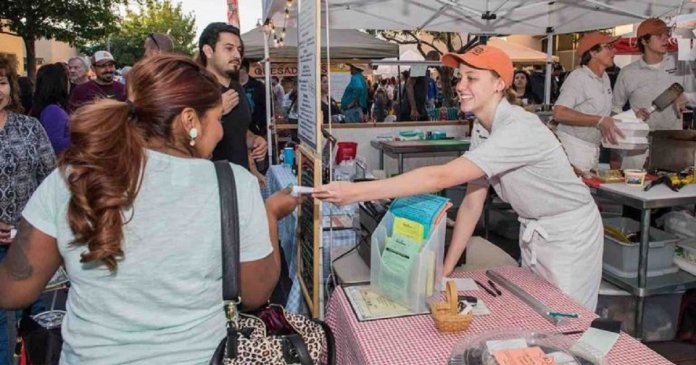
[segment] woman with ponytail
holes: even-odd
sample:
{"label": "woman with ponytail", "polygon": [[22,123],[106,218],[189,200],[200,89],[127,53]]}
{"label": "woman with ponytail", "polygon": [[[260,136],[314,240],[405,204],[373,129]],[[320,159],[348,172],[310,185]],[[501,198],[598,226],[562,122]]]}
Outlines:
{"label": "woman with ponytail", "polygon": [[[64,342],[60,364],[203,364],[208,362],[219,339],[225,335],[222,295],[220,204],[214,165],[207,159],[222,136],[221,116],[222,106],[218,83],[212,75],[188,58],[176,55],[159,55],[136,64],[129,76],[126,102],[105,99],[79,109],[70,120],[71,146],[64,152],[57,170],[46,178],[24,209],[18,234],[0,268],[0,308],[17,308],[28,304],[37,297],[58,267],[64,265],[72,281],[62,331]],[[293,210],[297,201],[284,191],[262,202],[257,180],[242,167],[230,163],[235,175],[239,208],[242,305],[252,308],[265,304],[276,284],[280,268],[280,256],[277,241],[276,220]]]}

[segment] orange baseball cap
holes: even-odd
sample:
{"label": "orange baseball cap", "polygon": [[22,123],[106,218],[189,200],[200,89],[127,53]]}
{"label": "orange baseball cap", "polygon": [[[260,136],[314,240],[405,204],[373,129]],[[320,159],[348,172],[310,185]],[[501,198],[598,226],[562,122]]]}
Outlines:
{"label": "orange baseball cap", "polygon": [[502,50],[492,46],[484,45],[478,45],[463,54],[453,53],[447,53],[440,60],[446,67],[457,68],[462,62],[475,68],[494,71],[501,77],[507,88],[512,86],[514,70],[512,61],[508,55]]}
{"label": "orange baseball cap", "polygon": [[586,52],[597,45],[605,43],[606,44],[610,44],[616,42],[621,38],[618,36],[611,36],[604,34],[600,32],[593,32],[585,35],[581,38],[578,44],[576,51],[579,56],[581,56]]}
{"label": "orange baseball cap", "polygon": [[669,28],[665,22],[660,19],[656,18],[648,18],[639,24],[635,35],[639,38],[647,34],[658,35],[669,32]]}

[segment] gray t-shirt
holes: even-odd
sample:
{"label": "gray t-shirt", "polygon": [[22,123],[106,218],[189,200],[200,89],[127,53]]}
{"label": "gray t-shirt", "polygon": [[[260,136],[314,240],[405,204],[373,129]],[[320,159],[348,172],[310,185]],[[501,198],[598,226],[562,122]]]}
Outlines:
{"label": "gray t-shirt", "polygon": [[[610,80],[605,71],[600,78],[586,66],[583,66],[570,73],[562,85],[560,94],[555,104],[563,106],[586,114],[604,116],[610,116],[612,108],[612,92]],[[563,124],[558,124],[558,130],[565,133],[588,142],[598,145],[601,143],[602,138],[600,130],[592,126],[575,126]]]}
{"label": "gray t-shirt", "polygon": [[[47,177],[34,194],[23,212],[25,219],[39,230],[55,238],[72,284],[67,303],[67,314],[63,323],[62,332],[64,343],[60,364],[207,364],[219,340],[225,336],[225,317],[223,311],[222,290],[220,206],[217,180],[213,164],[208,160],[179,158],[148,150],[142,185],[131,210],[123,214],[131,220],[124,226],[124,259],[120,261],[116,273],[110,273],[104,266],[80,263],[80,255],[87,247],[69,245],[74,237],[66,219],[70,193],[62,176],[57,170]],[[240,241],[241,261],[255,261],[272,253],[265,209],[256,178],[240,166],[231,165],[235,175],[240,218]]]}
{"label": "gray t-shirt", "polygon": [[570,211],[593,201],[588,189],[575,174],[559,142],[553,134],[535,115],[502,99],[498,105],[490,133],[481,124],[476,123],[473,129],[470,149],[464,156],[483,170],[489,182],[502,200],[509,202],[520,217],[531,219],[553,216]]}
{"label": "gray t-shirt", "polygon": [[[667,72],[664,62],[656,65],[648,65],[642,58],[621,69],[614,88],[613,101],[613,113],[621,113],[623,107],[628,100],[632,108],[648,108],[652,105],[652,101],[675,82],[679,82],[679,78]],[[670,106],[662,111],[654,111],[646,121],[651,130],[677,130],[683,128],[681,120],[674,107]]]}

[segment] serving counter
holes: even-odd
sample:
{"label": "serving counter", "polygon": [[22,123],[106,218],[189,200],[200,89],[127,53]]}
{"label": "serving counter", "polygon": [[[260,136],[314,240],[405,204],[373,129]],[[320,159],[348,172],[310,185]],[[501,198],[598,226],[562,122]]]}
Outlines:
{"label": "serving counter", "polygon": [[[336,289],[329,301],[326,320],[335,334],[338,364],[446,364],[454,346],[465,338],[503,329],[532,331],[536,332],[561,334],[575,340],[579,339],[581,332],[586,330],[596,315],[573,301],[558,289],[526,269],[515,267],[502,267],[493,269],[548,306],[560,311],[578,313],[580,318],[568,320],[564,325],[554,326],[521,300],[503,288],[501,296],[493,297],[480,290],[462,292],[477,297],[484,301],[492,314],[475,317],[468,329],[458,333],[441,333],[436,330],[430,315],[421,315],[361,322],[357,318],[343,289]],[[669,361],[626,334],[622,332],[618,340],[606,357],[606,364],[619,365],[668,365]],[[487,279],[484,271],[459,272],[452,276],[471,278],[485,283]]]}

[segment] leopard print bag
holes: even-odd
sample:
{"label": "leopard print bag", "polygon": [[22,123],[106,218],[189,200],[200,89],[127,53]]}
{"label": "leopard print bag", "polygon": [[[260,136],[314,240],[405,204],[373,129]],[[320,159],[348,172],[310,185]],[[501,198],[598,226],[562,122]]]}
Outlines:
{"label": "leopard print bag", "polygon": [[271,304],[254,313],[239,313],[237,308],[240,302],[239,277],[239,237],[238,214],[234,176],[228,163],[217,161],[215,165],[219,186],[221,211],[223,263],[223,295],[227,320],[227,336],[221,340],[209,364],[214,365],[287,365],[291,364],[310,365],[317,365],[324,361],[331,365],[335,365],[335,345],[332,331],[326,323],[318,320],[313,320],[303,315],[288,312],[281,306]]}
{"label": "leopard print bag", "polygon": [[335,346],[331,330],[324,322],[312,320],[305,316],[287,312],[282,307],[275,305],[270,305],[257,316],[239,312],[237,324],[228,323],[228,336],[220,342],[213,358],[219,362],[211,361],[211,365],[239,365],[243,364],[272,365],[299,364],[304,365],[320,365],[324,354],[329,364],[335,364]]}

